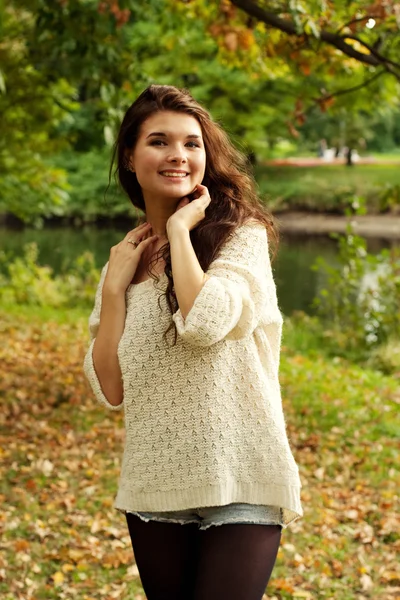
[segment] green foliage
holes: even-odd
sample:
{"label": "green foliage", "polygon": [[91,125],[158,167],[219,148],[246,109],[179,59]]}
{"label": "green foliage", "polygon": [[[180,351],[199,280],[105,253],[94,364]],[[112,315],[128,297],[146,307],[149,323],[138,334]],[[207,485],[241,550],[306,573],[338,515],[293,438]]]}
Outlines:
{"label": "green foliage", "polygon": [[[396,91],[400,77],[400,66],[398,59],[400,47],[399,22],[395,6],[391,3],[371,5],[369,1],[327,3],[323,2],[259,2],[249,3],[238,0],[215,3],[212,8],[205,0],[180,1],[170,0],[172,6],[184,5],[187,15],[197,13],[207,22],[209,31],[218,42],[220,60],[246,68],[269,80],[274,91],[295,97],[294,109],[288,120],[290,132],[296,135],[295,126],[303,124],[313,106],[319,107],[322,112],[344,108],[353,113],[368,108],[369,113],[375,112],[378,106],[396,102]],[[366,27],[370,17],[374,17],[374,27]],[[329,38],[320,34],[329,32]]]}
{"label": "green foliage", "polygon": [[[340,165],[319,167],[293,167],[256,165],[255,172],[261,195],[271,210],[302,209],[319,212],[332,212],[343,214],[349,202],[355,195],[365,197],[368,213],[372,214],[398,211],[400,206],[400,176],[398,168],[394,165],[358,165],[353,170]],[[135,215],[135,210],[126,196],[116,185],[112,177],[110,188],[108,185],[108,174],[110,163],[110,148],[104,148],[80,153],[71,151],[61,153],[47,161],[51,167],[65,173],[68,183],[68,200],[57,208],[57,213],[53,207],[53,213],[74,219],[75,223],[90,222],[98,217],[113,218],[124,216],[132,219]],[[26,190],[25,197],[27,204],[39,202],[40,198],[35,198],[30,190]]]}
{"label": "green foliage", "polygon": [[52,269],[47,266],[38,265],[38,249],[35,243],[25,245],[23,256],[12,259],[3,252],[0,255],[0,264],[2,272],[0,276],[0,298],[5,305],[16,304],[33,306],[62,307],[74,307],[79,304],[88,306],[92,305],[99,278],[99,272],[95,265],[93,253],[87,252],[77,258],[69,267],[67,271],[59,275],[55,276]]}
{"label": "green foliage", "polygon": [[99,271],[96,267],[93,253],[87,251],[81,255],[73,262],[68,271],[58,277],[61,293],[64,299],[64,305],[70,306],[83,305],[92,306],[100,275]]}
{"label": "green foliage", "polygon": [[[396,81],[387,70],[387,77],[375,79],[368,88],[362,87],[364,82],[377,74],[377,67],[366,66],[319,39],[320,29],[338,30],[353,19],[355,12],[362,14],[371,10],[368,1],[330,6],[325,3],[273,2],[269,8],[278,15],[292,20],[300,37],[292,36],[258,21],[233,7],[231,2],[211,3],[200,0],[185,1],[167,0],[66,0],[61,2],[42,0],[12,0],[3,11],[5,37],[0,47],[0,110],[2,117],[0,144],[0,211],[13,213],[22,219],[38,222],[42,216],[78,214],[80,210],[91,218],[97,208],[102,214],[123,212],[124,201],[117,196],[99,208],[98,195],[104,196],[100,181],[88,189],[90,176],[78,182],[74,168],[66,173],[54,157],[73,148],[89,169],[96,166],[97,157],[91,152],[111,144],[125,110],[144,87],[154,82],[189,87],[195,97],[209,108],[214,117],[222,123],[242,150],[260,159],[270,156],[273,147],[290,139],[297,144],[302,139],[298,130],[308,118],[316,122],[315,114],[331,109],[337,118],[346,119],[347,136],[368,138],[375,115],[385,121],[384,131],[393,142],[398,133],[395,116],[397,92]],[[343,29],[343,34],[356,33],[394,60],[399,43],[395,36],[398,26],[391,5],[387,3],[373,30],[367,31],[362,21]],[[322,118],[319,128],[308,127],[307,142],[323,130]],[[342,88],[361,86],[355,94],[342,94]]]}
{"label": "green foliage", "polygon": [[383,187],[379,196],[379,206],[380,212],[391,212],[398,213],[400,210],[400,183],[396,184],[386,183]]}
{"label": "green foliage", "polygon": [[[325,275],[326,285],[319,293],[314,302],[319,315],[329,329],[330,344],[336,346],[338,354],[357,354],[365,359],[370,356],[371,350],[376,349],[385,344],[389,344],[400,337],[400,248],[385,249],[375,255],[368,254],[365,240],[354,233],[349,223],[346,235],[331,235],[338,239],[339,248],[338,265],[332,266],[319,257],[314,268]],[[357,199],[357,204],[362,205],[361,200]]]}
{"label": "green foliage", "polygon": [[2,276],[0,290],[1,296],[5,303],[32,304],[48,304],[56,306],[62,303],[62,298],[57,281],[52,279],[52,272],[50,268],[46,266],[41,266],[37,265],[38,250],[35,244],[25,246],[24,256],[9,263],[4,253],[1,257],[3,263],[6,267],[6,276]]}
{"label": "green foliage", "polygon": [[[11,3],[7,11],[8,36],[1,50],[6,92],[0,98],[5,133],[0,144],[0,164],[3,168],[0,211],[12,213],[25,220],[36,221],[42,216],[83,214],[87,216],[124,212],[125,202],[113,192],[107,196],[107,203],[103,203],[104,188],[97,171],[89,185],[90,167],[100,167],[94,147],[104,156],[104,142],[111,144],[125,110],[141,90],[154,81],[191,88],[194,95],[208,106],[216,118],[221,120],[244,151],[264,154],[268,137],[274,140],[282,129],[286,129],[284,113],[278,118],[270,100],[269,83],[260,79],[258,74],[218,59],[218,44],[207,31],[206,24],[194,14],[188,19],[184,12],[162,10],[164,3],[159,1],[127,3],[125,7],[74,0],[64,3],[61,10],[42,0],[37,0],[34,7],[23,0]],[[66,164],[53,157],[61,152],[65,156],[68,145],[81,151],[76,160],[83,164],[76,168],[71,157],[65,157]],[[291,110],[292,100],[288,98],[287,110]],[[251,104],[255,109],[250,113],[248,108]],[[82,177],[78,182],[78,170]]]}
{"label": "green foliage", "polygon": [[46,79],[34,63],[30,60],[27,38],[34,25],[33,14],[12,4],[4,8],[4,27],[5,33],[0,48],[1,78],[2,83],[0,93],[0,112],[2,116],[0,142],[0,212],[9,211],[23,219],[34,221],[40,217],[53,213],[57,214],[67,199],[65,173],[44,163],[43,156],[57,152],[65,145],[65,140],[53,138],[54,127],[63,121],[67,114],[76,106],[73,100],[73,87],[64,79]]}
{"label": "green foliage", "polygon": [[399,340],[394,338],[372,350],[369,360],[368,361],[369,365],[380,370],[385,373],[392,374],[396,374],[400,377],[400,344]]}
{"label": "green foliage", "polygon": [[80,153],[70,151],[60,154],[51,161],[53,165],[66,171],[69,184],[69,199],[63,210],[63,216],[75,218],[76,222],[89,222],[98,217],[105,217],[112,218],[121,215],[133,217],[135,210],[127,197],[117,186],[112,176],[109,186],[109,173],[111,153],[107,147],[102,149],[94,149],[90,152]]}
{"label": "green foliage", "polygon": [[400,145],[400,137],[395,126],[400,117],[400,111],[398,96],[395,92],[385,101],[376,104],[376,95],[373,90],[369,90],[370,95],[369,99],[374,98],[374,106],[369,107],[366,101],[358,107],[351,106],[347,107],[343,98],[340,107],[333,106],[329,113],[314,109],[308,114],[307,118],[299,130],[300,136],[298,141],[300,146],[307,148],[314,153],[320,140],[325,139],[329,148],[343,149],[345,147],[356,149],[362,154],[374,152],[383,152],[387,150],[396,150],[397,145]]}

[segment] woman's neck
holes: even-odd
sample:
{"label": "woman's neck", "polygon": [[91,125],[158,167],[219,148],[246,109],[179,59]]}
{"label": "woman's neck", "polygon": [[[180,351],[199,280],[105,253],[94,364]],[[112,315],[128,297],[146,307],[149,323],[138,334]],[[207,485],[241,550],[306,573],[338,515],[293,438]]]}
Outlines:
{"label": "woman's neck", "polygon": [[152,235],[158,235],[163,244],[167,241],[166,225],[168,220],[174,213],[179,200],[177,199],[172,200],[173,204],[171,203],[171,199],[166,200],[165,198],[161,200],[154,199],[148,200],[144,198],[146,210],[145,209],[146,221],[152,225]]}

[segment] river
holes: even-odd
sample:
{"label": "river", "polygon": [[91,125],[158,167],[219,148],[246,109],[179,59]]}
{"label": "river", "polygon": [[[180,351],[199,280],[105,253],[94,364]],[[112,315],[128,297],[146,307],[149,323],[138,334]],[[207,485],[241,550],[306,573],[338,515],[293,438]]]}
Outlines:
{"label": "river", "polygon": [[[317,257],[321,256],[331,264],[337,262],[337,249],[336,242],[327,236],[300,235],[282,234],[278,255],[273,267],[280,307],[284,314],[289,315],[295,310],[303,310],[309,313],[313,312],[311,304],[317,292],[324,284],[324,275],[311,269]],[[87,250],[93,252],[98,268],[107,261],[110,247],[118,242],[124,236],[125,232],[114,227],[101,228],[89,226],[81,229],[70,227],[49,227],[39,230],[27,228],[21,230],[8,228],[0,229],[1,241],[1,249],[14,256],[22,255],[24,245],[30,242],[36,242],[39,249],[39,263],[51,266],[55,272],[60,272],[68,263]],[[380,239],[369,238],[368,243],[372,252],[390,244]]]}

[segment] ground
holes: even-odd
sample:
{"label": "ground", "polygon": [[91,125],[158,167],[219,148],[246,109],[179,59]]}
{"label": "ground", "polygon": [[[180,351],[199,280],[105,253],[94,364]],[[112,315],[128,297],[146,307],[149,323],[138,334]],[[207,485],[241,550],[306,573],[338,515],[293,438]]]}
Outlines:
{"label": "ground", "polygon": [[349,218],[345,216],[338,215],[320,214],[309,212],[292,211],[280,214],[274,214],[282,232],[305,234],[309,235],[317,234],[344,233],[349,222],[352,224],[354,233],[366,237],[370,237],[390,239],[400,239],[400,215],[395,215],[389,214],[353,216]]}

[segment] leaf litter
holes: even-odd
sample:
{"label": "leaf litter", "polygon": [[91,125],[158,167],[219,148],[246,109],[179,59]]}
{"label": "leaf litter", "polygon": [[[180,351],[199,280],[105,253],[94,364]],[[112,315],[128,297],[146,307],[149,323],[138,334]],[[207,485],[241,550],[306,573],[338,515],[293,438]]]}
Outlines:
{"label": "leaf litter", "polygon": [[[2,512],[0,518],[0,597],[5,600],[98,599],[145,600],[124,519],[112,506],[117,483],[124,436],[122,414],[105,412],[94,400],[82,371],[82,361],[88,343],[85,318],[72,323],[5,318],[1,330],[0,359],[2,366],[0,393],[2,398],[0,467]],[[300,355],[293,349],[282,356],[281,379],[289,439],[299,467],[303,486],[302,499],[305,515],[284,531],[276,565],[264,599],[392,600],[400,599],[400,574],[398,557],[400,549],[398,412],[398,380],[375,373],[367,375],[355,365]]]}

